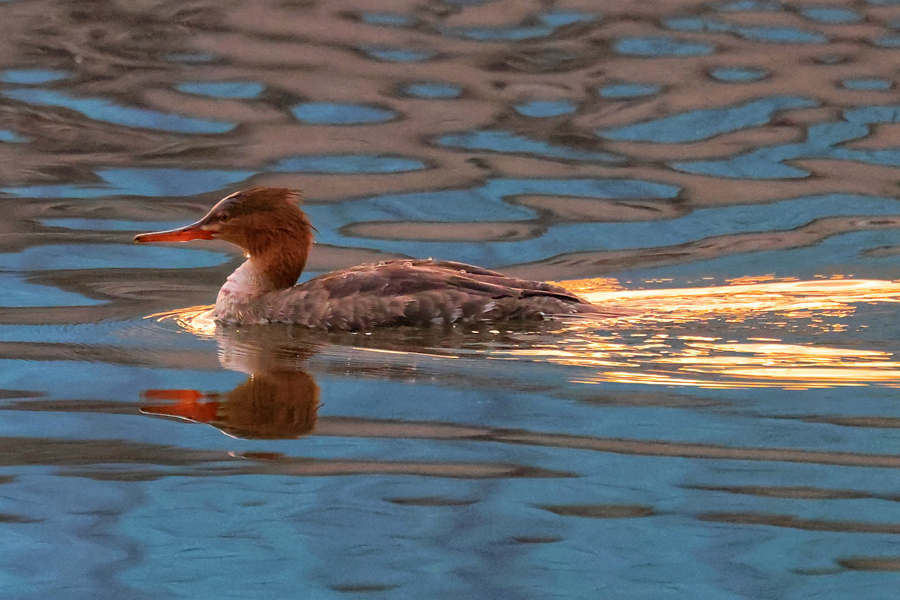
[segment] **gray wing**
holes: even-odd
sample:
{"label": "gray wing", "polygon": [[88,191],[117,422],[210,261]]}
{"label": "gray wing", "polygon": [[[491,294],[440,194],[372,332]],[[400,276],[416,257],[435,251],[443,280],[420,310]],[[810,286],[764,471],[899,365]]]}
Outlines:
{"label": "gray wing", "polygon": [[424,260],[395,260],[326,274],[274,295],[267,318],[272,321],[289,322],[330,329],[360,329],[384,325],[421,325],[433,323],[474,322],[508,319],[539,318],[547,314],[598,313],[598,308],[561,287],[543,282],[523,280],[505,276],[501,273],[462,263]]}

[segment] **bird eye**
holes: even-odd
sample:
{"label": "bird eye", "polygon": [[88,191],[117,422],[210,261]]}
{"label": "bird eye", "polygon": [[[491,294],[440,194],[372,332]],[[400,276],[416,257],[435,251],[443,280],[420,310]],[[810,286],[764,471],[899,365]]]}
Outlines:
{"label": "bird eye", "polygon": [[228,213],[221,213],[219,217],[219,221],[222,223],[226,223],[231,219],[231,215]]}

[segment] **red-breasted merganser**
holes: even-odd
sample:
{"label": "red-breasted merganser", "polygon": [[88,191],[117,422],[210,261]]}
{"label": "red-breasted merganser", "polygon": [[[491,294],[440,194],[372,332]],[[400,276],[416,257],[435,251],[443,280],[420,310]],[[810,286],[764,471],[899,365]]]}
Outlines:
{"label": "red-breasted merganser", "polygon": [[429,260],[394,260],[327,273],[297,285],[313,243],[312,227],[305,213],[297,206],[301,196],[291,189],[259,187],[229,195],[220,201],[199,221],[180,229],[136,235],[135,242],[176,242],[221,239],[240,247],[249,259],[229,277],[217,296],[214,315],[220,322],[237,324],[290,323],[325,329],[354,330],[388,326],[491,322],[513,319],[540,319],[547,315],[593,314],[600,317],[616,316],[558,286],[543,282],[522,280],[464,263]]}

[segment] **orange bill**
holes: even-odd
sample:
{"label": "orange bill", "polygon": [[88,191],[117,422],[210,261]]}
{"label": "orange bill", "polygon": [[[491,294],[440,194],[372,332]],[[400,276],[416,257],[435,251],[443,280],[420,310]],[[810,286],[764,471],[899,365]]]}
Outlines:
{"label": "orange bill", "polygon": [[182,228],[165,231],[139,234],[133,240],[140,243],[149,242],[182,242],[200,239],[201,240],[209,240],[213,239],[212,232],[202,229],[200,221]]}

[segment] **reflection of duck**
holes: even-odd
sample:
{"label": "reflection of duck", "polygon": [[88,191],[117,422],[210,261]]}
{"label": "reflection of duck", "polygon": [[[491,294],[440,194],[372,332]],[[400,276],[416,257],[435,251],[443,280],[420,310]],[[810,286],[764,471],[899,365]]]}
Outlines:
{"label": "reflection of duck", "polygon": [[313,377],[300,367],[313,350],[307,345],[293,340],[279,331],[268,332],[251,328],[250,332],[219,327],[216,332],[219,349],[219,362],[227,369],[251,374],[246,381],[227,394],[204,394],[195,390],[148,390],[142,393],[142,399],[153,401],[163,400],[168,402],[148,404],[141,407],[142,413],[180,418],[195,422],[209,424],[232,436],[253,439],[279,439],[296,438],[311,432],[315,427],[319,402],[319,388]]}
{"label": "reflection of duck", "polygon": [[180,229],[135,236],[136,242],[155,242],[221,239],[242,247],[249,259],[230,276],[218,294],[215,310],[216,318],[223,322],[244,324],[274,322],[293,323],[315,328],[354,330],[387,325],[419,325],[541,318],[545,315],[564,315],[587,313],[603,316],[614,316],[559,286],[509,277],[496,272],[460,263],[429,260],[397,260],[332,272],[296,285],[313,243],[312,227],[306,216],[297,206],[298,194],[288,189],[259,187],[230,195],[221,201],[200,221]]}
{"label": "reflection of duck", "polygon": [[147,390],[141,397],[150,400],[178,400],[176,404],[149,404],[141,407],[141,411],[148,414],[177,417],[196,422],[209,424],[232,436],[253,439],[277,439],[296,438],[312,431],[316,423],[319,400],[319,389],[313,378],[307,372],[282,369],[253,375],[232,391],[224,395],[205,395],[193,390]]}

